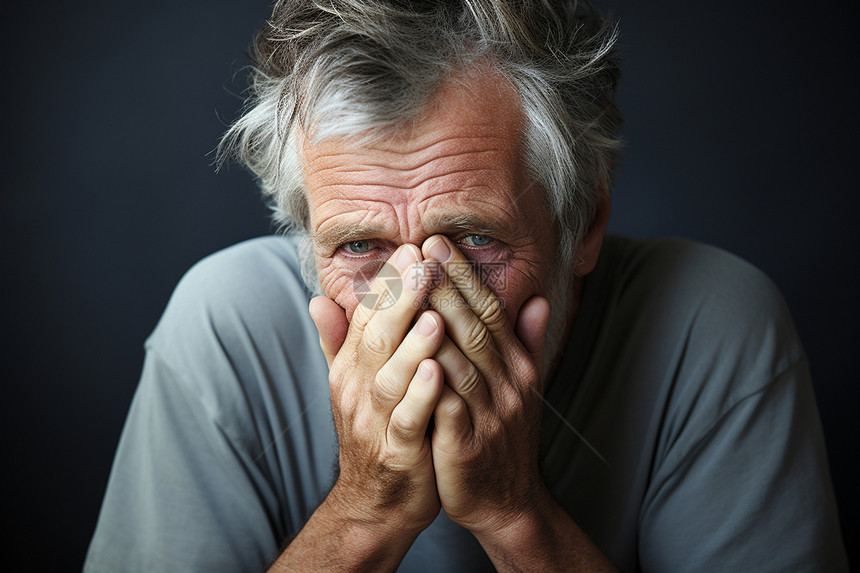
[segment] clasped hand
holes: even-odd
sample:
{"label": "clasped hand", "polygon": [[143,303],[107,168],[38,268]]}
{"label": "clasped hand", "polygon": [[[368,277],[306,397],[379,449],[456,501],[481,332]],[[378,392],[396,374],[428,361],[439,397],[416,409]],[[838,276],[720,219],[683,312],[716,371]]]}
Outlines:
{"label": "clasped hand", "polygon": [[[359,304],[348,323],[343,309],[326,297],[315,298],[309,305],[330,370],[329,378],[335,427],[338,434],[340,473],[330,495],[348,516],[369,526],[418,533],[434,520],[441,506],[452,520],[480,536],[506,527],[521,515],[536,511],[547,497],[537,463],[542,390],[540,370],[549,305],[546,300],[535,295],[522,305],[513,325],[497,295],[477,276],[469,262],[446,237],[429,237],[420,250],[412,245],[402,245],[387,262],[400,272],[403,292],[388,305]],[[377,301],[391,284],[377,277],[369,291]]]}

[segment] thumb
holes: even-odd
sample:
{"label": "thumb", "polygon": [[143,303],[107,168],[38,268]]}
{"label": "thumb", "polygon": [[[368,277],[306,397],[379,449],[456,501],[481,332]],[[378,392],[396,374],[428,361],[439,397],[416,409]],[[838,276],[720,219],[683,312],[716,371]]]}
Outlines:
{"label": "thumb", "polygon": [[309,304],[309,312],[319,332],[320,344],[329,367],[344,341],[349,327],[344,310],[332,300],[324,296],[319,296],[312,299]]}
{"label": "thumb", "polygon": [[515,331],[517,337],[526,349],[537,368],[542,368],[545,337],[550,314],[550,304],[544,297],[534,296],[524,303],[517,317]]}

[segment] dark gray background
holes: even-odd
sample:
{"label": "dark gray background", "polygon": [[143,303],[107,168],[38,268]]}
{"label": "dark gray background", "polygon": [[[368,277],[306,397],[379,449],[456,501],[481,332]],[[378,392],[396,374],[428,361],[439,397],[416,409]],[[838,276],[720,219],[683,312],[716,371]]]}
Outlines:
{"label": "dark gray background", "polygon": [[[79,570],[92,531],[116,444],[142,363],[142,346],[182,273],[201,257],[233,243],[269,232],[267,213],[249,176],[237,167],[215,175],[210,154],[226,124],[236,116],[244,83],[244,50],[269,11],[265,1],[198,0],[125,3],[92,0],[75,2],[50,1],[15,7],[6,21],[3,96],[5,137],[3,207],[3,506],[5,561],[18,570]],[[857,74],[856,10],[847,1],[738,3],[602,0],[620,21],[625,49],[625,78],[618,98],[626,115],[627,151],[614,193],[613,230],[637,236],[680,235],[721,246],[753,262],[771,276],[785,294],[810,358],[846,537],[855,565],[860,473],[857,466],[858,344],[858,205],[856,176],[858,119],[854,81]]]}

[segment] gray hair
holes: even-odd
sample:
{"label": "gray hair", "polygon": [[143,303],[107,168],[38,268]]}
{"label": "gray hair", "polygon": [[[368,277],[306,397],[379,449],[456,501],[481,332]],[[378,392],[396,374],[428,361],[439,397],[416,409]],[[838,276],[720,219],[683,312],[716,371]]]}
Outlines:
{"label": "gray hair", "polygon": [[[572,263],[577,247],[592,220],[600,194],[608,192],[613,162],[621,147],[617,133],[623,119],[613,100],[620,72],[615,49],[618,30],[585,2],[574,0],[470,0],[425,2],[405,0],[279,0],[253,43],[250,94],[242,116],[225,132],[218,149],[219,162],[232,158],[247,166],[257,177],[264,192],[271,200],[277,222],[285,229],[303,235],[307,247],[310,220],[296,132],[313,133],[314,139],[392,131],[418,116],[445,79],[480,62],[492,65],[519,92],[526,123],[522,146],[523,157],[533,180],[542,187],[560,239],[559,254],[564,267]],[[317,286],[312,260],[303,262],[303,274]]]}

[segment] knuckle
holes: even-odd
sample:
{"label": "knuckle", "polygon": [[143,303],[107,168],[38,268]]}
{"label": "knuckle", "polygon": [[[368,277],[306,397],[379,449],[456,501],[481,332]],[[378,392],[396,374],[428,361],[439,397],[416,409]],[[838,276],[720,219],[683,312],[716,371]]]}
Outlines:
{"label": "knuckle", "polygon": [[329,376],[329,391],[333,402],[341,402],[350,399],[352,396],[353,380],[351,374],[342,370],[337,371],[331,370]]}
{"label": "knuckle", "polygon": [[524,396],[518,389],[508,384],[504,384],[499,386],[497,393],[497,401],[501,406],[501,411],[507,416],[515,416],[522,410],[524,402]]}
{"label": "knuckle", "polygon": [[414,416],[402,412],[397,415],[393,415],[389,426],[389,430],[392,436],[396,439],[403,441],[411,439],[422,430],[420,422]]}
{"label": "knuckle", "polygon": [[359,325],[364,325],[368,324],[373,315],[373,311],[365,305],[359,304],[354,308],[352,319],[352,323]]}
{"label": "knuckle", "polygon": [[356,348],[352,347],[346,347],[346,344],[336,355],[333,360],[329,369],[329,379],[331,383],[341,383],[357,365],[359,356]]}
{"label": "knuckle", "polygon": [[434,355],[440,345],[439,340],[435,341],[428,337],[423,337],[417,336],[412,340],[408,340],[397,350],[402,353],[404,361],[414,368],[418,366],[423,360],[430,358]]}
{"label": "knuckle", "polygon": [[522,359],[514,362],[513,367],[508,371],[511,378],[512,385],[524,394],[531,392],[538,388],[541,382],[541,371],[538,365],[534,364],[528,357]]}
{"label": "knuckle", "polygon": [[458,392],[466,395],[476,389],[481,379],[478,370],[473,364],[469,363],[466,371],[461,378],[457,386]]}
{"label": "knuckle", "polygon": [[396,402],[400,397],[396,391],[396,384],[391,378],[387,370],[384,368],[377,372],[372,388],[371,395],[371,399],[375,407],[379,408],[383,408],[394,402]]}
{"label": "knuckle", "polygon": [[465,338],[462,347],[467,354],[482,352],[488,348],[492,339],[489,331],[481,321],[475,321],[467,330]]}
{"label": "knuckle", "polygon": [[441,399],[437,407],[441,415],[449,418],[456,419],[466,414],[466,406],[463,400],[454,395],[450,395]]}
{"label": "knuckle", "polygon": [[483,300],[480,304],[478,315],[479,319],[485,324],[489,326],[494,326],[502,323],[504,316],[504,311],[503,306],[498,298],[494,296],[490,296],[489,298]]}
{"label": "knuckle", "polygon": [[529,364],[523,377],[525,387],[534,388],[541,383],[541,373],[539,368],[535,365],[529,363]]}
{"label": "knuckle", "polygon": [[391,342],[385,335],[386,334],[370,324],[367,325],[362,336],[362,342],[365,349],[374,354],[381,356],[389,355],[393,350]]}

